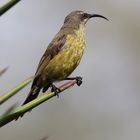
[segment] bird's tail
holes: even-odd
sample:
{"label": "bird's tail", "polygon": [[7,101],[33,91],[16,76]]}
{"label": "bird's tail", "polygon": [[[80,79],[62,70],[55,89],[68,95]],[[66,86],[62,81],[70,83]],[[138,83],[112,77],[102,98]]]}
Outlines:
{"label": "bird's tail", "polygon": [[[36,98],[37,98],[38,95],[41,89],[40,87],[34,86],[33,86],[30,91],[27,98],[26,99],[22,105],[22,106],[30,102]],[[19,117],[24,117],[22,116],[26,113],[24,113],[22,114],[16,118],[14,119],[17,120],[18,120]]]}
{"label": "bird's tail", "polygon": [[41,89],[40,87],[34,86],[33,86],[30,91],[26,99],[22,105],[22,106],[35,99],[35,97],[36,99]]}

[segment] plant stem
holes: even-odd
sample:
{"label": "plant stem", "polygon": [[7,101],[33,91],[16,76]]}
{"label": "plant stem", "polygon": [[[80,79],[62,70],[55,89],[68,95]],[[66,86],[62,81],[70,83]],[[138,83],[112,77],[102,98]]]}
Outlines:
{"label": "plant stem", "polygon": [[13,96],[27,85],[32,81],[32,77],[30,78],[29,78],[21,83],[10,91],[1,96],[0,97],[0,105],[5,102],[10,98]]}
{"label": "plant stem", "polygon": [[[19,107],[20,108],[14,109],[16,110],[12,112],[5,116],[1,115],[3,116],[0,116],[0,127],[1,127],[14,120],[15,119],[16,119],[20,116],[24,114],[30,110],[36,107],[42,103],[50,99],[55,96],[55,94],[51,92],[48,93],[47,91],[46,93],[30,102],[24,105]],[[61,90],[61,92],[60,93],[65,90],[71,87],[75,84],[76,84],[76,80],[72,80],[68,82],[59,87]]]}
{"label": "plant stem", "polygon": [[22,0],[9,0],[8,2],[1,6],[0,7],[0,16],[3,14],[16,4],[20,1]]}

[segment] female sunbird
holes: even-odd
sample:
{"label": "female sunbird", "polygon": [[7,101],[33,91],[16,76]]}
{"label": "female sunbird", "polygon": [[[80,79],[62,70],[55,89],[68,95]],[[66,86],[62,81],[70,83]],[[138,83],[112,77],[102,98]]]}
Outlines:
{"label": "female sunbird", "polygon": [[80,85],[82,82],[82,78],[80,77],[69,78],[68,76],[72,73],[79,64],[84,52],[85,46],[86,48],[85,37],[85,25],[89,19],[96,17],[104,18],[104,19],[108,20],[107,18],[101,15],[95,14],[89,14],[82,11],[74,11],[67,15],[64,21],[64,23],[60,30],[55,36],[54,38],[48,46],[48,47],[40,61],[39,65],[35,74],[35,77],[32,84],[31,89],[27,98],[23,104],[23,105],[35,99],[38,95],[42,88],[42,92],[48,91],[47,90],[50,86],[53,92],[58,96],[60,89],[56,87],[53,83],[57,81],[65,80],[69,80],[76,79],[77,81],[77,85],[81,86]]}

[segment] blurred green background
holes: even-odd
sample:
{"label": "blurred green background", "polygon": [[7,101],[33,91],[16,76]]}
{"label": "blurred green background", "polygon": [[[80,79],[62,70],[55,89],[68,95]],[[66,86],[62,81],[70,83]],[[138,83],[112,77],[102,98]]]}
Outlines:
{"label": "blurred green background", "polygon": [[[62,0],[58,1],[54,0],[23,0],[15,6],[0,18],[0,69],[10,65],[10,69],[0,79],[0,93],[1,95],[28,77],[34,74],[39,61],[47,46],[53,37],[59,30],[63,23],[64,17],[70,12],[74,10],[83,10],[87,12],[101,14],[110,19],[110,23],[102,19],[95,18],[87,23],[86,33],[87,47],[83,59],[79,66],[73,74],[83,76],[84,80],[83,84],[80,88],[76,86],[64,92],[67,94],[62,94],[59,99],[54,98],[44,103],[35,109],[30,113],[28,113],[21,119],[16,122],[14,121],[0,129],[0,140],[39,140],[45,136],[49,136],[49,140],[133,140],[139,140],[140,138],[139,132],[140,128],[140,20],[139,16],[140,2],[139,0],[116,0],[108,0],[104,1],[100,0]],[[0,113],[4,112],[11,105],[16,102],[22,103],[26,97],[31,87],[29,86],[23,90],[0,107]],[[2,4],[7,0],[0,0],[0,4]]]}

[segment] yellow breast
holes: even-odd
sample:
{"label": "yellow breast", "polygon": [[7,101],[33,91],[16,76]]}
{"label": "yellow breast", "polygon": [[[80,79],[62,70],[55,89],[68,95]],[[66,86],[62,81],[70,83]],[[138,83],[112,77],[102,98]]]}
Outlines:
{"label": "yellow breast", "polygon": [[62,50],[62,51],[59,52],[55,58],[53,58],[53,59],[48,66],[48,68],[47,72],[50,73],[53,78],[53,79],[57,80],[56,79],[60,80],[65,78],[69,76],[74,70],[78,65],[79,64],[83,54],[85,46],[85,28],[82,24],[79,29],[75,31],[75,34],[71,34],[67,36],[65,44]]}
{"label": "yellow breast", "polygon": [[70,67],[75,69],[76,67],[79,63],[83,55],[84,50],[86,45],[85,44],[85,30],[84,30],[85,28],[82,24],[79,29],[80,30],[76,30],[75,33],[76,34],[71,34],[67,36],[66,41],[66,43],[64,49],[62,53],[64,53],[64,58],[66,58],[67,62],[68,60],[67,65],[69,62]]}
{"label": "yellow breast", "polygon": [[[76,60],[77,58],[78,62],[77,61],[78,65],[80,61],[84,51],[86,45],[85,42],[85,29],[84,25],[80,25],[79,29],[77,30],[75,30],[75,34],[71,34],[67,36],[65,46],[63,51],[69,54],[70,52],[71,56],[70,58]],[[74,60],[73,62],[75,62]]]}

